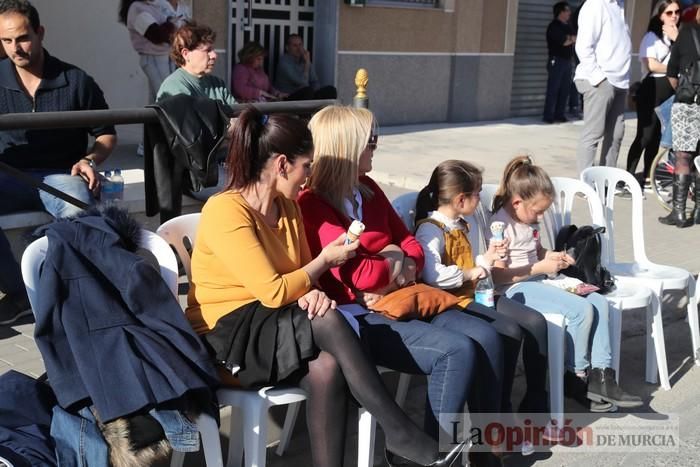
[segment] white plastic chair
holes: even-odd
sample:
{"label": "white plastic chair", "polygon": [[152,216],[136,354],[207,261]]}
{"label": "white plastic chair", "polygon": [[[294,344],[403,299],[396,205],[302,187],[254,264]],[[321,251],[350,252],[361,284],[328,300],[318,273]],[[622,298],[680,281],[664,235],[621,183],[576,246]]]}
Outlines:
{"label": "white plastic chair", "polygon": [[[686,292],[688,297],[687,311],[692,343],[692,356],[696,365],[700,365],[700,332],[696,296],[696,281],[689,272],[681,268],[653,263],[648,258],[645,251],[643,217],[643,196],[637,180],[625,170],[609,167],[591,167],[582,172],[581,179],[594,189],[602,203],[607,229],[604,236],[606,244],[606,256],[604,264],[621,283],[628,283],[632,285],[645,285],[655,292],[661,301],[664,292],[668,290],[681,290]],[[631,221],[632,229],[633,261],[625,263],[616,261],[614,237],[614,189],[618,182],[625,182],[632,195],[632,206]],[[646,381],[657,382],[656,360],[647,358]],[[649,327],[656,324],[647,322],[647,327],[649,335]],[[661,347],[662,340],[657,339],[658,347]],[[666,351],[664,347],[657,350],[657,355],[662,350]],[[662,381],[662,386],[666,385],[671,386]],[[646,353],[649,357],[649,347]],[[660,315],[656,321],[660,321]]]}
{"label": "white plastic chair", "polygon": [[[549,381],[550,415],[552,420],[556,420],[558,426],[563,426],[564,420],[564,366],[566,327],[566,319],[559,313],[548,313],[540,311],[547,321],[548,341],[548,361]],[[475,215],[477,223],[483,239],[481,247],[486,248],[485,240],[488,236],[489,221],[492,214],[491,209],[498,186],[494,184],[483,184],[480,194],[480,202]]]}
{"label": "white plastic chair", "polygon": [[[277,405],[289,405],[276,453],[281,456],[288,446],[301,403],[306,398],[306,394],[301,388],[287,387],[281,388],[267,387],[257,391],[238,388],[222,388],[217,393],[219,404],[237,409],[240,413],[238,417],[232,412],[231,417],[229,451],[227,466],[240,466],[244,451],[246,466],[264,466],[266,462],[267,422],[267,413],[270,407]],[[159,227],[157,232],[178,252],[189,281],[191,277],[191,251],[196,238],[196,232],[201,214],[195,213],[180,216],[170,220]],[[358,467],[369,467],[373,466],[374,439],[376,420],[364,408],[360,408],[358,426]],[[410,375],[401,373],[395,399],[400,407],[404,403],[410,381]],[[173,461],[172,467],[182,466],[181,460],[177,465]],[[380,373],[389,370],[379,367]]]}
{"label": "white plastic chair", "polygon": [[[642,308],[646,310],[648,326],[646,352],[647,367],[653,364],[655,358],[661,377],[661,385],[665,390],[670,388],[666,359],[663,327],[661,317],[661,308],[658,295],[648,287],[618,284],[615,290],[604,295],[609,305],[609,322],[612,357],[612,365],[619,383],[620,352],[622,311]],[[574,202],[579,195],[586,199],[592,226],[605,226],[605,219],[602,206],[596,193],[589,185],[577,179],[557,177],[553,177],[552,181],[556,191],[554,202],[549,210],[545,214],[546,233],[549,237],[551,246],[555,243],[556,235],[563,226],[572,224],[572,213]],[[606,257],[607,239],[601,234],[602,242],[601,259]]]}
{"label": "white plastic chair", "polygon": [[[42,237],[31,243],[24,251],[21,262],[21,268],[24,282],[32,309],[37,306],[37,290],[40,270],[46,255],[48,244],[48,237]],[[161,275],[174,295],[177,296],[177,260],[167,243],[153,232],[142,230],[141,245],[153,253],[159,264]],[[213,418],[206,414],[201,414],[195,421],[201,436],[201,440],[207,467],[223,467],[218,426]],[[177,458],[181,459],[180,465],[185,454],[173,450],[173,459]]]}
{"label": "white plastic chair", "polygon": [[[220,405],[232,407],[230,422],[229,446],[227,466],[232,467],[240,466],[245,451],[245,465],[262,467],[266,464],[267,426],[269,408],[276,405],[289,405],[285,422],[277,452],[280,456],[288,444],[301,401],[306,400],[306,393],[300,388],[286,387],[282,388],[266,387],[259,390],[253,390],[238,388],[222,388],[217,391],[217,397]],[[176,251],[182,263],[189,281],[191,277],[191,251],[196,239],[196,231],[202,214],[195,213],[179,216],[164,223],[157,229],[157,233]],[[173,459],[170,467],[180,467],[184,459]],[[217,440],[219,435],[217,430]]]}

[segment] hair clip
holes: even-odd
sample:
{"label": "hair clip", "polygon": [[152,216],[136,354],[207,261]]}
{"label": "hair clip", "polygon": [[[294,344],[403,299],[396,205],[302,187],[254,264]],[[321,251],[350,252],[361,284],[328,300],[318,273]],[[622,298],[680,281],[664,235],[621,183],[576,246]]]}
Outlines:
{"label": "hair clip", "polygon": [[264,127],[266,125],[269,119],[269,115],[267,114],[263,114],[261,118],[261,123]]}
{"label": "hair clip", "polygon": [[531,165],[535,165],[534,164],[533,160],[530,155],[527,155],[525,156],[527,164]]}

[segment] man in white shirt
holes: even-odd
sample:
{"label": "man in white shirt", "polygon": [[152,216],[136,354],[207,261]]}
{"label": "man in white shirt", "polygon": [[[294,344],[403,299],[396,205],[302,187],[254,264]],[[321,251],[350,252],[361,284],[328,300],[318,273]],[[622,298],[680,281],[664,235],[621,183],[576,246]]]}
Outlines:
{"label": "man in white shirt", "polygon": [[599,141],[603,140],[600,164],[615,167],[624,133],[624,113],[627,91],[629,84],[629,71],[631,59],[631,42],[629,29],[624,16],[623,0],[587,0],[581,9],[578,20],[578,34],[575,49],[580,62],[576,69],[574,78],[577,89],[584,96],[584,124],[577,152],[579,172],[593,165]]}

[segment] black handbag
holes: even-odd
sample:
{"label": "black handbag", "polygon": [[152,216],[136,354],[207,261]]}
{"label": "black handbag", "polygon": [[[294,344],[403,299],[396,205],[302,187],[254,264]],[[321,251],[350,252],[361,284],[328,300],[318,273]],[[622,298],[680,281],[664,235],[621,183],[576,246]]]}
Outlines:
{"label": "black handbag", "polygon": [[[679,75],[676,91],[676,102],[688,104],[700,104],[700,59],[690,63]],[[700,56],[700,43],[699,43],[696,30],[691,31],[696,50],[698,56]]]}

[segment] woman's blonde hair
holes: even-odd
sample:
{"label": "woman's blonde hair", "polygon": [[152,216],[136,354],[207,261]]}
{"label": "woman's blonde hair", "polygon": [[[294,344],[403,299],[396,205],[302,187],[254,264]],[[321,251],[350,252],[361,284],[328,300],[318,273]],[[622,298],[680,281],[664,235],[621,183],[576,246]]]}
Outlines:
{"label": "woman's blonde hair", "polygon": [[517,156],[508,163],[493,201],[492,211],[495,212],[505,205],[513,196],[517,196],[526,201],[531,199],[540,194],[551,199],[554,199],[555,191],[551,179],[541,167],[534,165],[532,158],[528,155]]}
{"label": "woman's blonde hair", "polygon": [[308,185],[313,192],[324,198],[341,213],[345,212],[344,200],[353,198],[353,189],[357,187],[363,195],[372,197],[372,193],[369,188],[359,183],[359,164],[360,156],[367,146],[375,124],[374,116],[369,110],[344,106],[328,106],[316,113],[309,122],[314,144],[314,160]]}

